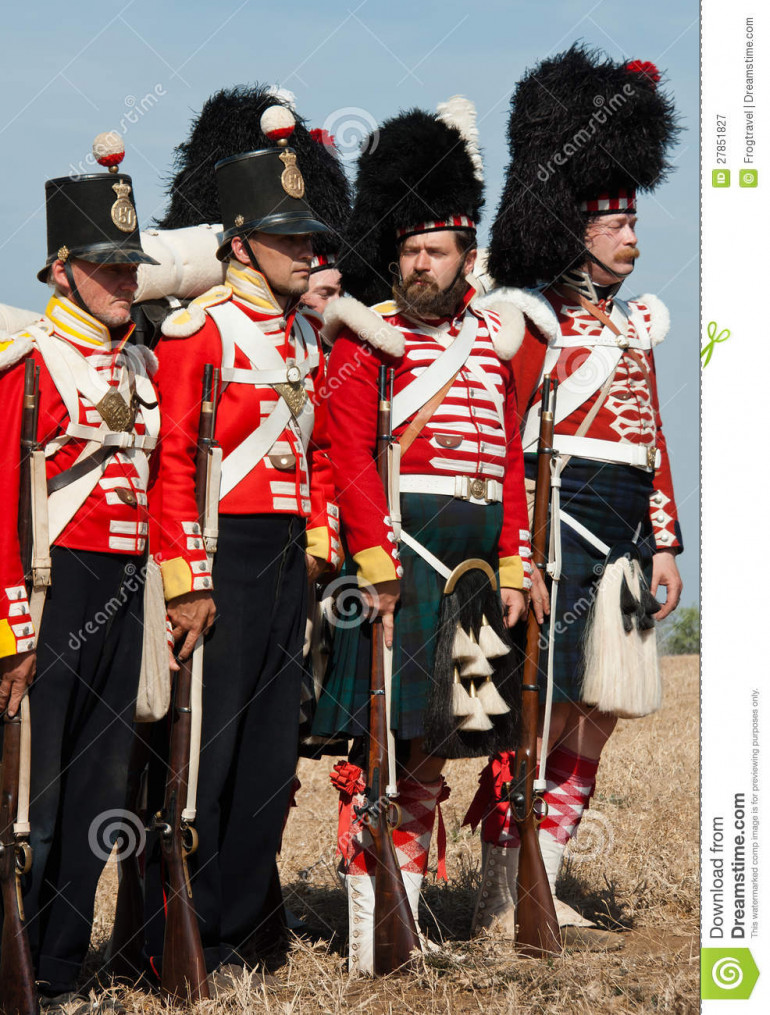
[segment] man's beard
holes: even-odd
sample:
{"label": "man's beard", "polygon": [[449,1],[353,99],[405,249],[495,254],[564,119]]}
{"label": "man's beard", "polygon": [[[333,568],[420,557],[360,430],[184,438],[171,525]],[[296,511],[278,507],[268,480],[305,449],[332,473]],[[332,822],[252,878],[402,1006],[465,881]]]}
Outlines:
{"label": "man's beard", "polygon": [[96,314],[97,319],[109,329],[119,328],[128,324],[131,320],[130,310],[107,309],[101,312],[98,316]]}
{"label": "man's beard", "polygon": [[283,285],[271,283],[268,279],[268,283],[274,294],[292,298],[299,298],[307,292],[309,285],[308,278],[300,281]]}
{"label": "man's beard", "polygon": [[393,298],[398,308],[406,313],[420,317],[445,317],[454,315],[468,289],[468,283],[461,273],[447,290],[440,290],[437,284],[430,280],[424,280],[421,285],[415,284],[420,277],[417,273],[413,273],[404,280],[394,283],[392,290]]}

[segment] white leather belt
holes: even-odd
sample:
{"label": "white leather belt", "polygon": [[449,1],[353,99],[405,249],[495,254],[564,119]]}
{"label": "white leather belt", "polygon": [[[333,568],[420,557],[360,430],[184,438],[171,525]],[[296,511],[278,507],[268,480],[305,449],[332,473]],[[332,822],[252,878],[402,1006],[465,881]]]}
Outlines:
{"label": "white leather belt", "polygon": [[70,423],[65,432],[66,436],[73,437],[88,441],[95,441],[106,447],[112,447],[118,449],[135,449],[147,451],[153,450],[157,443],[157,437],[147,434],[141,435],[131,432],[119,431],[115,432],[96,426],[91,426],[75,423]]}
{"label": "white leather belt", "polygon": [[400,493],[417,493],[436,494],[466,500],[476,504],[485,504],[501,502],[503,498],[503,486],[498,480],[492,479],[471,478],[467,476],[447,476],[406,474],[402,473],[400,477]]}
{"label": "white leather belt", "polygon": [[643,445],[556,434],[554,438],[554,447],[561,454],[580,457],[615,464],[627,464],[652,473],[660,464],[660,451],[653,445]]}

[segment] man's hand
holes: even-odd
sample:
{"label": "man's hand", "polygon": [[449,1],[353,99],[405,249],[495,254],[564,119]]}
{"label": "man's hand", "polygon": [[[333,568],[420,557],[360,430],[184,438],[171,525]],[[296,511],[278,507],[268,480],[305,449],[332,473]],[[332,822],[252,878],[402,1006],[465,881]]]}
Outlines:
{"label": "man's hand", "polygon": [[531,578],[532,584],[530,591],[530,601],[538,623],[542,625],[546,616],[550,614],[550,597],[541,570],[533,565]]}
{"label": "man's hand", "polygon": [[362,597],[367,608],[368,619],[373,619],[378,616],[382,618],[385,645],[391,649],[393,641],[394,619],[394,612],[400,596],[400,580],[391,580],[360,588]]}
{"label": "man's hand", "polygon": [[306,552],[306,563],[307,575],[310,582],[316,582],[327,568],[327,562]]}
{"label": "man's hand", "polygon": [[652,576],[651,591],[654,596],[660,586],[666,586],[666,599],[660,610],[653,616],[656,621],[660,621],[670,614],[675,609],[679,602],[683,586],[676,562],[674,550],[660,550],[653,555],[652,562]]}
{"label": "man's hand", "polygon": [[198,638],[209,630],[215,620],[216,612],[214,600],[209,592],[199,591],[184,594],[169,601],[167,605],[167,612],[172,624],[172,636],[175,644],[186,634],[184,641],[178,653],[179,660],[183,662],[190,656]]}
{"label": "man's hand", "polygon": [[504,587],[499,590],[504,610],[504,623],[507,628],[511,628],[525,616],[527,607],[526,595],[522,590]]}
{"label": "man's hand", "polygon": [[7,711],[9,717],[14,717],[27,690],[31,684],[36,670],[36,655],[35,651],[30,651],[7,656],[0,659],[0,712]]}

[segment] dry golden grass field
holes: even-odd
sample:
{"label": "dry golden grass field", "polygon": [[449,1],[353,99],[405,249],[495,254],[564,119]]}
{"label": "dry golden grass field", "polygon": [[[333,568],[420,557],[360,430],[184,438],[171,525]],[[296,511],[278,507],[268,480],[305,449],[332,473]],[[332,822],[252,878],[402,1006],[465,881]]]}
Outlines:
{"label": "dry golden grass field", "polygon": [[[293,938],[288,949],[270,964],[276,982],[254,988],[245,984],[194,1008],[195,1015],[254,1012],[258,1015],[394,1015],[408,1013],[515,1015],[630,1015],[634,1013],[694,1013],[698,1011],[698,658],[683,656],[664,658],[665,702],[661,712],[644,720],[621,721],[604,754],[593,804],[570,851],[559,894],[606,928],[623,931],[625,949],[611,953],[572,952],[547,962],[517,957],[509,945],[487,940],[469,940],[469,927],[480,866],[480,838],[459,826],[477,785],[480,761],[451,762],[446,773],[453,794],[443,806],[448,838],[447,858],[449,884],[436,883],[431,872],[422,915],[430,937],[443,945],[417,972],[380,979],[349,979],[345,968],[346,901],[335,875],[336,796],[326,776],[334,759],[301,763],[302,789],[288,824],[279,865],[286,901],[294,912],[320,932],[315,940]],[[116,884],[115,865],[110,863],[101,884],[93,935],[96,962],[110,935]],[[139,990],[115,988],[130,1012],[158,1015],[170,1009],[154,995]]]}

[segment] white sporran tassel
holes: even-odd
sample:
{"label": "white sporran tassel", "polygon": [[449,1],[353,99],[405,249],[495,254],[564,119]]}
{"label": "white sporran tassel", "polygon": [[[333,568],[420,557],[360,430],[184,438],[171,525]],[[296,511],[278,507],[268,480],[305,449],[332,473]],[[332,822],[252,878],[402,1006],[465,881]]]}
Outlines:
{"label": "white sporran tassel", "polygon": [[474,711],[474,707],[470,697],[460,680],[457,668],[455,668],[452,692],[452,710],[453,714],[459,717],[463,717],[470,716]]}
{"label": "white sporran tassel", "polygon": [[477,696],[484,710],[487,715],[503,715],[511,710],[501,696],[492,680],[488,677],[480,686],[477,692]]}
{"label": "white sporran tassel", "polygon": [[479,647],[476,645],[476,654],[474,658],[464,663],[461,668],[460,672],[460,676],[465,679],[474,678],[485,678],[491,675],[494,671],[493,667],[488,661]]}
{"label": "white sporran tassel", "polygon": [[482,625],[479,632],[478,641],[479,646],[487,659],[499,658],[509,653],[511,648],[502,640],[489,623],[485,615],[482,619]]}
{"label": "white sporran tassel", "polygon": [[582,699],[585,703],[625,718],[641,717],[660,709],[662,694],[654,627],[640,631],[632,601],[640,602],[643,578],[639,563],[622,556],[608,565],[598,586],[592,613],[589,619],[584,653],[585,665]]}
{"label": "white sporran tassel", "polygon": [[472,713],[461,723],[460,727],[463,731],[470,732],[485,732],[492,728],[493,724],[484,710],[481,702],[476,693],[475,685],[472,681],[469,699],[471,703]]}
{"label": "white sporran tassel", "polygon": [[478,652],[478,648],[473,641],[471,637],[458,622],[454,639],[452,656],[454,660],[469,660],[474,658]]}

